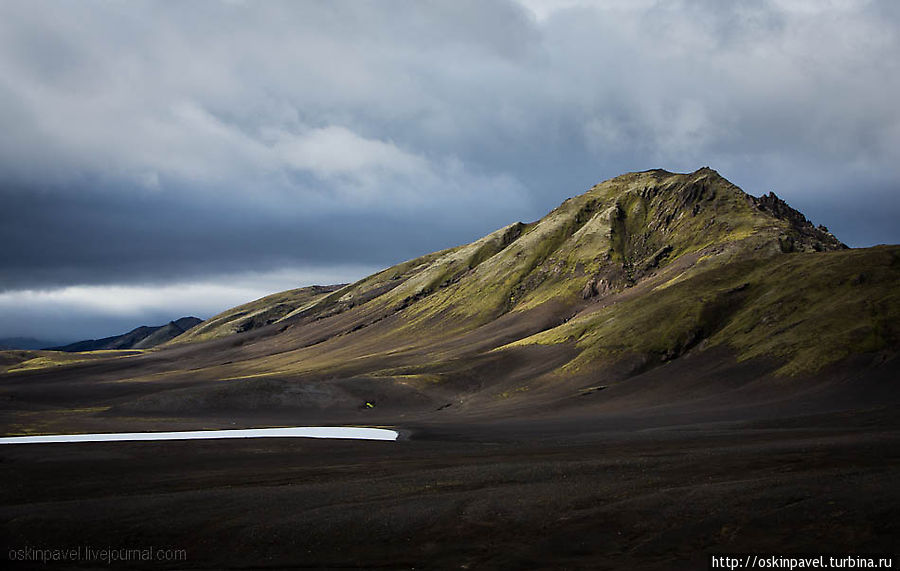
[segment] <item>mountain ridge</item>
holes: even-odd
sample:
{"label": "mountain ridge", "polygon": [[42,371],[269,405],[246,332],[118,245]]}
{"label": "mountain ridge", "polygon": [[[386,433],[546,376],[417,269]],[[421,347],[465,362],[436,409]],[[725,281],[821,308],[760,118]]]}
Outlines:
{"label": "mountain ridge", "polygon": [[[584,299],[621,289],[680,256],[712,245],[747,239],[757,240],[751,247],[783,252],[822,251],[847,248],[830,233],[812,225],[805,217],[772,194],[759,198],[750,196],[706,166],[691,174],[678,174],[658,169],[622,175],[592,187],[587,193],[568,199],[538,222],[510,224],[474,242],[433,253],[399,264],[339,289],[343,296],[332,292],[278,317],[279,322],[314,314],[321,318],[363,305],[374,299],[391,300],[391,311],[402,311],[421,302],[433,296],[466,278],[469,282],[465,295],[489,298],[486,303],[471,305],[472,311],[455,307],[465,318],[492,319],[517,306],[527,308],[557,296],[578,293]],[[687,210],[695,220],[703,210],[724,202],[722,221],[701,217],[706,223],[689,225],[683,219]],[[524,264],[481,265],[486,260],[505,255],[514,258],[527,258]],[[757,226],[749,227],[747,220],[729,221],[735,209]],[[190,340],[189,336],[174,340],[174,344]],[[680,182],[682,192],[670,192]],[[647,177],[664,184],[654,186]],[[509,280],[510,269],[517,279]],[[555,279],[562,273],[566,279]]]}
{"label": "mountain ridge", "polygon": [[[762,398],[793,403],[800,392],[848,390],[850,377],[881,378],[897,365],[900,330],[900,245],[852,250],[775,196],[752,197],[708,167],[683,175],[657,170],[626,174],[603,182],[566,201],[536,222],[510,224],[477,240],[402,262],[351,284],[294,289],[234,308],[149,353],[62,365],[47,373],[47,383],[70,377],[88,393],[118,386],[128,395],[108,401],[102,418],[170,417],[186,414],[223,418],[286,418],[285,422],[340,423],[469,421],[554,414],[571,409],[583,414],[678,407],[686,398],[708,400],[712,411]],[[18,391],[39,391],[40,363],[25,362]],[[696,370],[714,371],[697,378]]]}

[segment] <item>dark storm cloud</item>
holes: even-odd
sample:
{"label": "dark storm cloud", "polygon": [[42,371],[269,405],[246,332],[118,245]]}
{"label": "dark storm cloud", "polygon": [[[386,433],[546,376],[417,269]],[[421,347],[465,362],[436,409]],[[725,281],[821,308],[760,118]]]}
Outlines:
{"label": "dark storm cloud", "polygon": [[191,199],[190,192],[181,197],[165,197],[154,194],[137,197],[115,194],[6,192],[0,219],[0,243],[17,246],[0,250],[0,290],[61,286],[73,284],[136,283],[164,283],[226,272],[265,271],[302,262],[309,265],[347,264],[385,266],[448,246],[446,236],[462,232],[476,237],[491,230],[493,221],[474,211],[470,217],[446,218],[441,212],[422,206],[431,221],[427,224],[411,222],[402,214],[380,213],[374,216],[355,209],[329,212],[327,217],[286,206],[287,213],[261,211],[250,204]]}
{"label": "dark storm cloud", "polygon": [[287,267],[378,266],[472,239],[515,220],[537,218],[566,198],[621,172],[659,167],[686,172],[708,164],[754,195],[773,190],[852,245],[899,241],[900,99],[899,14],[895,1],[658,2],[637,0],[596,2],[526,0],[486,2],[5,2],[0,5],[0,258],[0,292],[89,284],[200,282],[238,271],[264,272]]}

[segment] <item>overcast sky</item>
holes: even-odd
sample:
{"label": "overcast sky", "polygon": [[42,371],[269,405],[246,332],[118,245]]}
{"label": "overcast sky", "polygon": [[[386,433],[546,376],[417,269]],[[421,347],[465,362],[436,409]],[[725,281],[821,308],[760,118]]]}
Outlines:
{"label": "overcast sky", "polygon": [[753,195],[774,191],[853,247],[900,241],[900,2],[804,0],[755,2],[610,0],[258,2],[5,1],[0,9],[0,337],[19,335],[65,340],[108,335],[190,314],[203,317],[267,293],[313,283],[349,281],[416,255],[466,242],[513,221],[537,219],[563,200],[622,172],[659,168],[687,173],[708,164]]}

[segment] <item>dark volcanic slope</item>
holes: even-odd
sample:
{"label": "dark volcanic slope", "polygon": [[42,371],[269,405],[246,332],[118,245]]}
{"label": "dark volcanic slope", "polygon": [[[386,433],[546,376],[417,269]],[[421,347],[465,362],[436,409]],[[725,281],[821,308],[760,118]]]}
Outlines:
{"label": "dark volcanic slope", "polygon": [[273,296],[223,314],[154,354],[81,363],[69,366],[7,373],[0,392],[19,406],[53,408],[67,413],[36,415],[9,410],[9,431],[49,429],[56,421],[102,427],[117,416],[131,423],[148,417],[205,419],[207,423],[351,422],[426,423],[562,415],[587,415],[704,402],[703,414],[764,401],[800,402],[798,396],[812,391],[823,408],[843,403],[835,387],[855,391],[861,384],[841,384],[852,376],[895,371],[900,317],[900,247],[851,250],[773,195],[754,199],[707,167],[686,175],[656,170],[624,175],[598,185],[531,224],[514,223],[477,241],[412,260],[341,288],[307,288]]}

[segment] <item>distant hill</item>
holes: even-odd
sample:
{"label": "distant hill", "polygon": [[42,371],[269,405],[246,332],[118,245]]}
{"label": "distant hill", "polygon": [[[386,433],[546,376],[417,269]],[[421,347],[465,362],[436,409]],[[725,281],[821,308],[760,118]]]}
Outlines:
{"label": "distant hill", "polygon": [[54,341],[44,340],[28,337],[10,337],[8,338],[0,338],[0,350],[36,350],[45,348],[54,345],[58,345],[60,341]]}
{"label": "distant hill", "polygon": [[179,319],[160,326],[140,326],[124,334],[100,339],[85,340],[58,347],[51,347],[50,350],[73,352],[120,349],[146,349],[162,344],[182,334],[204,321],[196,317],[183,317]]}

